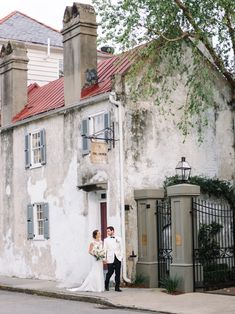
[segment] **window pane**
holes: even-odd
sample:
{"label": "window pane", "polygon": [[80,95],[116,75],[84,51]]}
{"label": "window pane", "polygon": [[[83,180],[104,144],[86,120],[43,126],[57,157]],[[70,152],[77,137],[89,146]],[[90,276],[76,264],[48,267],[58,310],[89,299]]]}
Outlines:
{"label": "window pane", "polygon": [[99,114],[90,118],[90,135],[93,135],[94,137],[101,138],[100,142],[101,141],[102,141],[104,137],[104,114],[102,113],[103,114]]}
{"label": "window pane", "polygon": [[41,204],[37,204],[37,227],[38,235],[43,235],[44,233],[44,228],[43,213],[43,209]]}
{"label": "window pane", "polygon": [[102,114],[98,115],[93,117],[94,133],[98,132],[104,129],[104,115]]}
{"label": "window pane", "polygon": [[38,221],[38,235],[43,235],[44,233],[44,228],[43,221]]}
{"label": "window pane", "polygon": [[33,133],[32,136],[32,160],[33,164],[36,164],[41,163],[41,157],[40,148],[41,144],[40,139],[40,132],[36,132],[38,133]]}

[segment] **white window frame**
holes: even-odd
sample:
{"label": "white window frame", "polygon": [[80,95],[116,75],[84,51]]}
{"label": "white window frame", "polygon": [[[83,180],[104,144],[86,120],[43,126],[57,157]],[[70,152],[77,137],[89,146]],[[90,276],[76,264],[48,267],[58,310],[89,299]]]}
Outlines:
{"label": "white window frame", "polygon": [[[35,163],[34,160],[34,151],[35,149],[33,147],[33,135],[38,134],[39,138],[39,142],[41,138],[40,137],[40,133],[41,129],[37,129],[32,132],[30,132],[30,150],[31,160],[31,164],[30,168],[35,168],[40,167],[42,166],[41,159],[39,162]],[[39,145],[37,149],[38,149],[39,153],[39,157],[41,158],[41,154],[40,149],[41,145]]]}
{"label": "white window frame", "polygon": [[[40,167],[46,164],[46,132],[44,128],[40,128],[42,129],[37,129],[32,131],[25,134],[25,145],[24,149],[25,153],[25,168],[28,169]],[[36,154],[36,150],[38,155],[37,157],[38,157],[35,161]],[[35,135],[37,138],[36,142],[34,139]],[[35,146],[35,142],[36,144],[38,146]]]}
{"label": "white window frame", "polygon": [[[34,204],[33,205],[33,215],[34,233],[34,240],[45,240],[44,233],[44,222],[43,203],[36,203]],[[42,218],[38,219],[38,210],[42,211],[41,212],[41,217]],[[39,231],[39,223],[40,223],[42,224],[41,229],[42,227],[42,231],[40,233]]]}
{"label": "white window frame", "polygon": [[[107,112],[103,111],[99,111],[101,112],[96,112],[95,114],[91,115],[88,116],[89,123],[88,124],[88,135],[90,136],[94,135],[92,134],[97,134],[97,138],[98,137],[103,138],[105,137],[104,124],[104,114]],[[94,121],[97,116],[102,116],[103,121],[102,122],[102,128],[100,130],[96,130],[94,129],[95,125],[95,123]],[[98,133],[98,135],[97,132],[99,132],[101,133]],[[100,131],[104,130],[101,132]]]}
{"label": "white window frame", "polygon": [[[93,137],[96,141],[103,142],[104,140],[108,142],[107,137],[108,137],[108,133],[107,128],[109,128],[110,124],[110,112],[107,112],[107,110],[101,110],[103,111],[98,111],[92,114],[88,114],[87,116],[82,119],[81,128],[81,133],[83,137],[82,140],[82,155],[84,156],[89,155],[90,151],[90,141]],[[102,116],[102,123],[100,123],[100,127],[97,129],[95,129],[95,120],[98,116]],[[107,149],[111,149],[111,144],[110,147]]]}

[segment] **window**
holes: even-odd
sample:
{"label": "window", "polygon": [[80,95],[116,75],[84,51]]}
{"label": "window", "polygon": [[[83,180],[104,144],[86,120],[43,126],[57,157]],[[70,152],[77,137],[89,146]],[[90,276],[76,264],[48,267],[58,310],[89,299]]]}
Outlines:
{"label": "window", "polygon": [[105,135],[104,132],[105,127],[104,122],[104,114],[102,113],[100,114],[99,114],[92,116],[88,118],[89,120],[89,135],[93,135],[101,138],[104,138]]}
{"label": "window", "polygon": [[43,237],[44,235],[44,226],[43,209],[42,204],[36,204],[35,207],[35,214],[36,218],[34,222],[35,222],[35,237]]}
{"label": "window", "polygon": [[111,114],[102,112],[103,113],[98,113],[94,115],[90,116],[86,119],[82,120],[82,147],[83,155],[88,154],[90,150],[90,139],[86,137],[90,136],[93,136],[98,138],[99,139],[100,137],[102,142],[104,138],[108,138],[109,131],[106,129],[110,127],[110,115]]}
{"label": "window", "polygon": [[44,164],[46,164],[46,157],[45,136],[45,130],[43,129],[41,130],[37,130],[31,133],[25,135],[25,167],[28,168],[32,168],[40,166]]}
{"label": "window", "polygon": [[49,239],[49,210],[48,203],[36,203],[34,204],[29,204],[27,208],[27,238],[30,239],[40,240]]}

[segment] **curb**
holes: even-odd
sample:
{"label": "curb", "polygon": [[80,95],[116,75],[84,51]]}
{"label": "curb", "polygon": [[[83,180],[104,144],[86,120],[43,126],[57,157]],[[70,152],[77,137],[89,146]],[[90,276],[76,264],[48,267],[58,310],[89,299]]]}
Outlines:
{"label": "curb", "polygon": [[84,302],[102,305],[102,306],[111,308],[122,309],[139,311],[143,311],[151,313],[166,314],[178,314],[176,313],[159,311],[155,310],[152,310],[144,308],[140,308],[133,306],[127,306],[115,304],[111,302],[100,297],[91,296],[79,295],[70,294],[50,291],[41,290],[25,288],[9,287],[11,286],[0,285],[0,290],[4,290],[6,291],[22,293],[47,297],[60,299],[67,300]]}

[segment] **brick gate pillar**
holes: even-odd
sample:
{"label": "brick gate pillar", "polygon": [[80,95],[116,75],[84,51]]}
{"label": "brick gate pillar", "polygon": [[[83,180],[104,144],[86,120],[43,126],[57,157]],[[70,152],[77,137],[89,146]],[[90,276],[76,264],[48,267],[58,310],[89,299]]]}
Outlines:
{"label": "brick gate pillar", "polygon": [[148,287],[158,287],[158,266],[157,243],[157,232],[156,209],[156,200],[164,198],[164,192],[163,188],[161,189],[149,189],[135,190],[134,193],[135,200],[137,201],[137,214],[138,236],[138,261],[136,267],[136,271],[137,275],[143,275],[146,279],[146,283]]}
{"label": "brick gate pillar", "polygon": [[167,188],[167,195],[171,198],[172,230],[172,245],[173,261],[170,267],[170,277],[176,276],[182,279],[180,284],[178,288],[179,291],[188,292],[193,292],[193,269],[192,246],[192,218],[191,214],[192,210],[192,197],[200,195],[200,187],[196,185],[186,184],[178,184]]}

